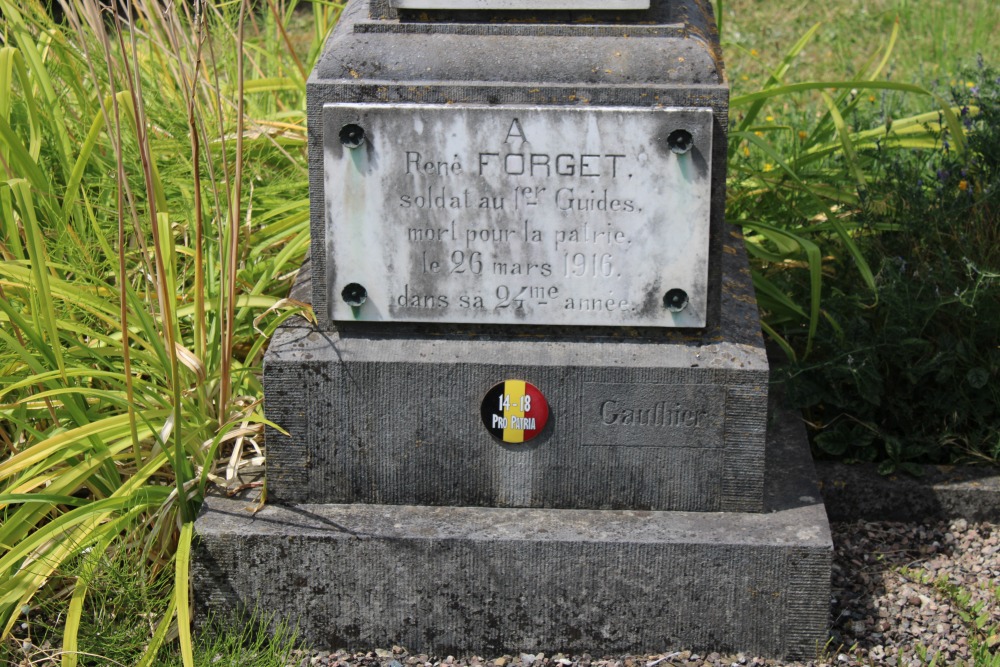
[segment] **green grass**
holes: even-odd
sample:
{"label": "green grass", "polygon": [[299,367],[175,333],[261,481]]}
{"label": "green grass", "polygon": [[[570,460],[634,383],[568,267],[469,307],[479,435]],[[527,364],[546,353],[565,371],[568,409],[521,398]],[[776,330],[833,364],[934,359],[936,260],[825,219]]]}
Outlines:
{"label": "green grass", "polygon": [[988,63],[1000,63],[1000,45],[995,37],[1000,30],[1000,6],[992,0],[964,0],[960,2],[917,0],[845,0],[803,3],[792,0],[723,0],[723,35],[727,65],[734,93],[738,95],[754,89],[756,84],[784,54],[788,47],[815,24],[820,24],[816,38],[800,56],[795,67],[795,78],[800,81],[850,79],[861,71],[869,55],[885,42],[898,17],[901,37],[884,75],[890,80],[929,86],[936,80],[946,84],[956,77],[962,66],[972,65],[980,53]]}
{"label": "green grass", "polygon": [[[172,582],[167,571],[154,572],[145,567],[145,559],[126,541],[114,545],[93,562],[80,557],[65,564],[65,570],[52,579],[56,590],[71,591],[73,583],[80,578],[88,578],[85,610],[80,619],[76,650],[79,666],[95,666],[113,664],[133,664],[168,607]],[[64,648],[61,643],[66,602],[58,594],[42,598],[25,613],[20,614],[12,640],[0,644],[0,665],[5,657],[13,665],[20,659],[30,659],[34,664],[47,665],[61,664],[64,659]]]}
{"label": "green grass", "polygon": [[[301,641],[296,630],[283,621],[258,615],[237,624],[230,620],[224,626],[210,622],[201,631],[194,645],[194,667],[287,667],[293,663],[297,651],[304,651]],[[157,664],[163,667],[179,667],[183,664],[177,651],[166,650],[161,652]]]}
{"label": "green grass", "polygon": [[[134,552],[127,541],[113,544],[91,571],[84,557],[67,564],[68,572],[57,577],[58,587],[68,591],[77,577],[90,578],[77,635],[76,658],[80,667],[107,667],[111,665],[135,665],[170,605],[171,574],[165,571],[154,573],[144,568],[142,554]],[[280,620],[257,613],[240,624],[229,623],[224,626],[207,620],[193,645],[191,657],[196,667],[284,667],[292,662],[292,655],[300,643],[297,632]],[[59,595],[44,598],[27,614],[21,615],[13,637],[0,644],[0,665],[30,664],[37,667],[53,667],[63,664],[68,657],[62,644],[65,606]],[[162,647],[152,658],[157,667],[179,667],[183,664],[180,650],[175,640]]]}

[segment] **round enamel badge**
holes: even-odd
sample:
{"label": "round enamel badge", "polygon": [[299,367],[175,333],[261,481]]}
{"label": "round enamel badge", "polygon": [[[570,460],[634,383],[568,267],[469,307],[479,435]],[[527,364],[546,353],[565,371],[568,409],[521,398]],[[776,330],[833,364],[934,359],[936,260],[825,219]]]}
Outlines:
{"label": "round enamel badge", "polygon": [[546,399],[534,385],[521,380],[508,380],[498,384],[488,391],[483,400],[481,408],[481,415],[484,425],[491,434],[504,442],[513,444],[526,442],[537,436],[541,432],[548,420],[549,410]]}

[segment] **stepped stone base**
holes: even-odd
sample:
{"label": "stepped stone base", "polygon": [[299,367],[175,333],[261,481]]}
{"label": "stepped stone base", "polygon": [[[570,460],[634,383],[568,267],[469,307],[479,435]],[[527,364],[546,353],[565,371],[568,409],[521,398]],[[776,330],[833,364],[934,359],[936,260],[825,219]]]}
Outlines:
{"label": "stepped stone base", "polygon": [[[268,498],[281,503],[351,503],[576,509],[619,509],[762,512],[768,384],[768,364],[742,238],[727,234],[721,261],[721,321],[703,330],[644,330],[613,328],[472,328],[464,332],[452,324],[441,330],[425,325],[382,327],[346,326],[327,331],[298,318],[276,331],[263,364],[266,417],[284,430],[266,429]],[[504,446],[481,424],[481,400],[494,385],[508,379],[528,380],[546,396],[551,414],[547,428],[527,445]],[[308,299],[311,270],[303,273],[292,297]]]}
{"label": "stepped stone base", "polygon": [[[257,608],[298,624],[306,642],[316,648],[369,648],[402,645],[415,652],[486,656],[515,652],[587,652],[594,654],[658,652],[675,648],[747,652],[778,657],[813,657],[825,643],[828,627],[832,541],[801,424],[787,414],[769,427],[765,513],[717,513],[368,505],[319,505],[269,506],[251,515],[246,501],[211,498],[196,525],[197,547],[192,572],[196,617],[228,617]],[[400,484],[432,484],[435,480],[413,479]]]}

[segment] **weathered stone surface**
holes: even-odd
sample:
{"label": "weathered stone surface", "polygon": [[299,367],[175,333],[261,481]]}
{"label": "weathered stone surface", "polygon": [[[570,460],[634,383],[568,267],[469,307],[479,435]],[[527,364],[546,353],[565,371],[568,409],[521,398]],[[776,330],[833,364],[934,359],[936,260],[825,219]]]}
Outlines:
{"label": "weathered stone surface", "polygon": [[[288,433],[267,429],[269,497],[280,502],[418,504],[565,508],[718,511],[761,511],[768,368],[742,240],[728,235],[725,252],[721,252],[723,319],[704,331],[616,330],[617,338],[569,329],[533,333],[476,330],[435,335],[421,328],[388,331],[356,325],[328,331],[301,320],[290,321],[276,332],[264,362],[265,414]],[[491,387],[509,378],[530,381],[548,398],[550,419],[542,433],[525,445],[504,445],[492,437],[480,421],[480,402]],[[295,296],[309,291],[303,282]]]}
{"label": "weathered stone surface", "polygon": [[601,10],[608,11],[649,9],[650,0],[390,0],[392,7],[399,9],[491,10]]}
{"label": "weathered stone surface", "polygon": [[1000,521],[1000,475],[994,467],[923,465],[924,474],[917,478],[902,473],[889,476],[879,475],[876,464],[847,464],[824,461],[816,465],[826,506],[831,520],[842,521],[870,520],[875,521],[929,521],[935,519],[965,518],[969,521]]}
{"label": "weathered stone surface", "polygon": [[702,327],[706,323],[713,117],[712,109],[397,104],[340,104],[324,107],[326,240],[331,317],[335,320],[673,327]]}
{"label": "weathered stone surface", "polygon": [[[338,283],[328,238],[324,174],[325,148],[333,142],[324,123],[327,105],[397,104],[420,105],[489,105],[499,116],[512,107],[557,108],[569,115],[619,107],[648,112],[669,109],[711,109],[711,153],[702,156],[704,165],[710,165],[710,198],[713,203],[709,223],[708,257],[721,251],[725,180],[726,130],[728,123],[728,91],[714,27],[704,0],[658,0],[646,11],[606,12],[596,21],[592,13],[555,13],[559,19],[529,20],[517,14],[499,17],[477,12],[421,16],[418,20],[396,20],[397,12],[385,2],[349,2],[308,83],[308,105],[312,242],[313,304],[320,324],[329,324],[345,285]],[[676,326],[699,326],[702,319],[718,319],[718,265],[710,261],[707,282],[699,277],[689,313],[700,313],[695,320],[678,322]],[[670,244],[669,224],[634,242]],[[571,321],[567,324],[618,324],[614,321]],[[374,268],[392,271],[399,268],[373,261]],[[669,208],[670,202],[663,196],[659,206]],[[423,319],[413,310],[411,319]],[[704,283],[707,296],[699,296]],[[566,146],[567,152],[583,147]],[[559,324],[559,320],[536,320]],[[661,311],[663,294],[658,295]]]}
{"label": "weathered stone surface", "polygon": [[[654,653],[674,648],[746,652],[778,656],[813,657],[826,641],[830,590],[831,539],[800,422],[786,414],[770,428],[766,513],[712,513],[340,505],[268,506],[254,515],[246,511],[247,502],[211,498],[196,525],[198,537],[192,576],[196,617],[225,616],[257,607],[299,624],[305,640],[315,647],[367,648],[399,644],[418,652],[489,655],[518,652]],[[419,486],[438,482],[427,478],[399,478],[398,485]]]}

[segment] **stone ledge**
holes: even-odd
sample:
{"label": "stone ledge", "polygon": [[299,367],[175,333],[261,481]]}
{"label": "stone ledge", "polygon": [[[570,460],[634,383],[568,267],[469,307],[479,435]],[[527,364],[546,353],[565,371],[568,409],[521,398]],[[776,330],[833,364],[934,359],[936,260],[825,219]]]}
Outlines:
{"label": "stone ledge", "polygon": [[897,521],[922,521],[961,518],[971,521],[1000,521],[1000,470],[992,467],[924,465],[925,474],[919,478],[903,474],[884,477],[878,473],[876,464],[848,464],[817,460],[816,467],[829,519],[833,521],[872,520]]}
{"label": "stone ledge", "polygon": [[769,425],[765,513],[671,512],[367,505],[270,505],[251,515],[246,501],[209,498],[196,524],[197,539],[192,574],[196,617],[235,617],[257,607],[297,624],[305,640],[316,647],[366,648],[399,644],[419,652],[485,655],[520,651],[613,653],[650,652],[681,646],[698,650],[743,651],[778,657],[813,657],[827,639],[832,543],[800,422],[786,412]]}

